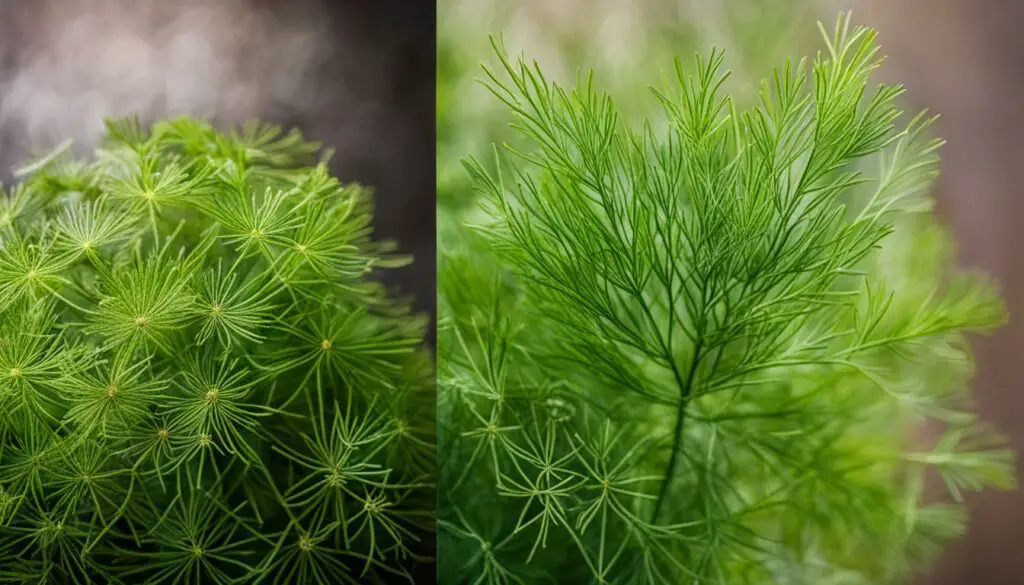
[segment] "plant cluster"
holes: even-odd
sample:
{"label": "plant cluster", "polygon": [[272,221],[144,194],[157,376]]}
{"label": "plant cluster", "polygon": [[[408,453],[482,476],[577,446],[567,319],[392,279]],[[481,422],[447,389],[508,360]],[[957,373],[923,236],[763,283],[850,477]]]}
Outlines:
{"label": "plant cluster", "polygon": [[295,584],[383,583],[410,577],[414,566],[427,560],[421,542],[433,532],[434,425],[432,357],[422,346],[427,322],[375,281],[375,271],[403,264],[389,244],[371,239],[372,199],[369,189],[333,178],[318,146],[297,133],[255,122],[226,134],[199,120],[184,117],[144,126],[136,117],[108,121],[106,137],[95,157],[78,161],[65,147],[18,170],[21,181],[0,199],[0,583]]}
{"label": "plant cluster", "polygon": [[[950,240],[931,212],[928,190],[937,172],[939,140],[929,137],[933,118],[923,113],[906,120],[896,104],[903,88],[870,81],[881,60],[874,30],[851,26],[848,13],[840,18],[814,62],[787,62],[764,81],[758,102],[745,109],[724,92],[724,54],[717,49],[676,70],[666,89],[653,91],[666,119],[630,127],[590,74],[568,89],[549,81],[536,63],[510,59],[500,40],[493,42],[501,67],[487,68],[484,83],[506,107],[527,147],[495,148],[493,165],[469,158],[464,165],[485,202],[486,220],[446,244],[439,262],[440,313],[438,363],[440,581],[470,584],[894,584],[903,582],[964,528],[963,491],[1014,484],[1012,452],[972,411],[968,389],[972,366],[966,333],[990,331],[1005,322],[1004,306],[993,283],[982,274],[953,269]],[[928,423],[943,429],[937,443],[920,431]]]}

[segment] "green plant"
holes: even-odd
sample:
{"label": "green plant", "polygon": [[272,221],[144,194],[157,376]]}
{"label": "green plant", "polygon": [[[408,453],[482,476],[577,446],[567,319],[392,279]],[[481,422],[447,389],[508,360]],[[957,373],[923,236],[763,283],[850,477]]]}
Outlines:
{"label": "green plant", "polygon": [[[962,490],[1013,486],[1013,454],[971,411],[968,388],[972,365],[965,334],[998,328],[1006,318],[998,291],[984,275],[952,269],[951,242],[931,212],[928,190],[937,171],[939,140],[927,136],[933,119],[923,113],[904,122],[896,103],[902,87],[870,84],[880,60],[874,30],[851,25],[843,15],[813,64],[788,62],[763,83],[760,102],[745,110],[723,93],[722,51],[698,57],[690,73],[679,63],[666,90],[653,92],[667,119],[630,129],[589,75],[569,90],[549,82],[536,64],[510,60],[500,40],[494,43],[500,70],[486,69],[485,84],[507,108],[530,147],[497,149],[490,169],[471,157],[465,165],[485,201],[488,220],[446,243],[439,261],[439,570],[442,583],[871,584],[902,583],[963,529]],[[921,431],[928,422],[944,429],[935,445]]]}
{"label": "green plant", "polygon": [[371,240],[372,200],[368,189],[332,178],[316,143],[257,122],[226,134],[201,121],[184,117],[145,126],[136,118],[108,121],[105,142],[92,161],[75,160],[64,147],[20,170],[23,180],[2,199],[0,282],[0,583],[239,583],[294,584],[380,583],[406,577],[426,552],[418,543],[432,533],[434,459],[433,376],[430,352],[423,348],[426,319],[413,314],[374,280],[374,271],[401,265],[388,243]]}
{"label": "green plant", "polygon": [[754,92],[759,79],[745,73],[773,65],[779,57],[815,38],[806,34],[820,3],[807,0],[781,0],[767,4],[760,0],[732,0],[712,3],[699,0],[634,0],[626,4],[616,0],[564,0],[558,3],[529,1],[512,4],[498,0],[441,0],[438,7],[437,56],[437,194],[439,215],[457,214],[475,209],[473,189],[459,162],[461,156],[486,154],[488,144],[517,138],[508,130],[502,105],[475,81],[480,53],[490,48],[481,29],[504,30],[510,41],[530,39],[531,52],[552,76],[573,71],[576,63],[588,63],[602,77],[602,88],[618,98],[619,115],[630,122],[659,109],[653,100],[631,99],[634,87],[657,75],[663,59],[713,43],[728,47],[731,66],[738,71],[730,80],[734,96]]}

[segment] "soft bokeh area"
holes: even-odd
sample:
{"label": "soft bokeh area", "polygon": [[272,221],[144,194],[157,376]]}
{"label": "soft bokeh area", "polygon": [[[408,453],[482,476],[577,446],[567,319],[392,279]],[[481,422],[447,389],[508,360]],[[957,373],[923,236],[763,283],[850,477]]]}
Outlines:
{"label": "soft bokeh area", "polygon": [[[878,28],[883,52],[889,57],[878,79],[905,83],[904,109],[912,113],[925,108],[941,115],[935,131],[948,141],[943,150],[942,175],[934,193],[939,211],[957,240],[960,263],[989,272],[999,280],[1011,314],[1011,323],[994,336],[976,340],[977,373],[974,386],[979,412],[1009,436],[1016,451],[1024,452],[1024,377],[1017,368],[1024,338],[1024,263],[1019,258],[1019,231],[1024,225],[1024,181],[1017,170],[1024,161],[1024,118],[1019,97],[1024,81],[1024,41],[1018,26],[1024,19],[1024,3],[1007,0],[960,1],[956,0],[784,0],[583,0],[549,1],[441,0],[438,9],[438,219],[441,250],[456,244],[459,226],[473,222],[478,205],[458,158],[469,155],[486,157],[490,143],[513,139],[502,104],[475,80],[482,76],[481,61],[494,65],[488,34],[500,34],[509,51],[539,61],[546,75],[570,82],[579,70],[595,69],[595,83],[610,91],[629,119],[638,119],[660,108],[646,88],[672,69],[675,56],[686,60],[714,45],[725,49],[732,91],[748,96],[762,76],[789,57],[813,56],[822,46],[817,20],[831,25],[839,11],[853,10],[853,22]],[[1017,556],[1024,533],[1024,499],[1019,492],[995,492],[970,497],[971,519],[969,531],[919,583],[933,585],[1017,585],[1024,582],[1024,565]]]}

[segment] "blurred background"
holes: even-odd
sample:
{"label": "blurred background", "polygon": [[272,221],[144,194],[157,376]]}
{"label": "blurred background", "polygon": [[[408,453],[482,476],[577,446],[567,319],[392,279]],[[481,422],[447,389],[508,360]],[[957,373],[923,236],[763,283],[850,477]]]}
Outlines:
{"label": "blurred background", "polygon": [[86,153],[101,134],[103,117],[137,113],[148,121],[184,113],[210,119],[221,127],[255,118],[303,130],[307,136],[337,150],[332,167],[335,176],[372,187],[377,193],[377,236],[397,240],[403,252],[415,255],[416,263],[385,278],[415,297],[418,310],[434,312],[434,72],[435,4],[413,0],[69,0],[0,0],[0,181],[11,184],[10,168],[31,151],[51,148],[69,137]]}
{"label": "blurred background", "polygon": [[[637,119],[659,107],[644,88],[658,83],[676,55],[686,58],[713,45],[726,49],[726,65],[733,70],[730,91],[748,96],[762,76],[789,57],[812,56],[821,46],[816,21],[831,25],[839,11],[852,10],[854,22],[878,28],[882,51],[889,56],[880,78],[906,84],[905,109],[914,112],[926,108],[942,115],[936,130],[946,140],[941,177],[935,193],[939,212],[959,242],[959,262],[989,272],[1000,280],[1011,314],[1011,324],[994,336],[976,340],[977,374],[974,387],[979,411],[1010,437],[1015,450],[1024,454],[1024,373],[1016,369],[1024,349],[1024,257],[1020,257],[1024,220],[1024,107],[1019,97],[1024,89],[1024,3],[1019,0],[602,0],[438,0],[438,217],[440,248],[457,239],[456,225],[471,221],[477,206],[457,158],[469,155],[486,156],[489,144],[511,138],[502,105],[475,81],[481,75],[480,62],[492,56],[487,34],[501,33],[510,52],[538,60],[548,76],[570,82],[578,69],[596,69],[597,83],[610,92],[628,119]],[[986,492],[970,499],[971,519],[969,533],[948,550],[942,561],[917,581],[919,585],[1024,585],[1024,564],[1019,557],[1024,543],[1024,491],[1013,493]]]}

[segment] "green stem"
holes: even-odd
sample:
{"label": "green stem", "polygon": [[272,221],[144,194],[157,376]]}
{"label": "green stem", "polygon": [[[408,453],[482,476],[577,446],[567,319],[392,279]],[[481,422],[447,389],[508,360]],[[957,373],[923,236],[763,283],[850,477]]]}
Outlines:
{"label": "green stem", "polygon": [[678,457],[683,445],[686,418],[685,413],[687,408],[694,379],[701,357],[702,346],[699,342],[695,347],[692,361],[685,380],[683,380],[681,373],[674,360],[671,361],[673,375],[680,389],[680,403],[677,410],[670,457],[665,470],[665,477],[660,487],[652,515],[651,524],[656,524],[676,472],[676,468],[678,464]]}

